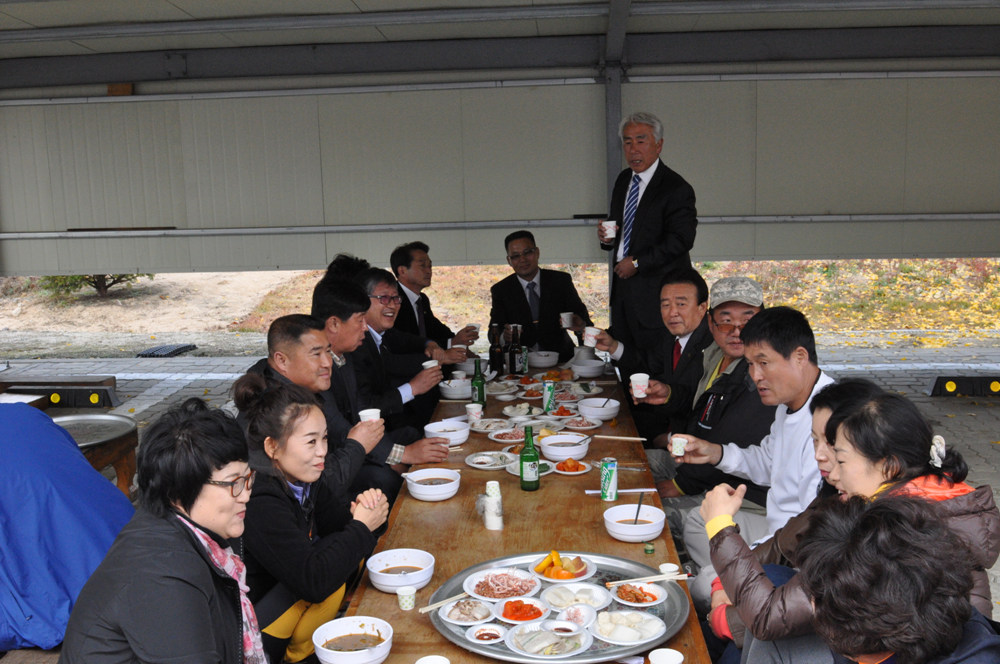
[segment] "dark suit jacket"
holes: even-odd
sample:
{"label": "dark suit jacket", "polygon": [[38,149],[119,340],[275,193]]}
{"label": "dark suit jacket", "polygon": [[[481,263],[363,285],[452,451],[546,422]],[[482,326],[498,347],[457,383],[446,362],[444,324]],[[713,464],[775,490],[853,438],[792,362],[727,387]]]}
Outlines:
{"label": "dark suit jacket", "polygon": [[[431,309],[429,300],[425,294],[421,293],[421,298],[418,303],[423,302],[426,338],[435,342],[443,348],[447,348],[448,341],[455,336],[453,332],[438,319],[434,315]],[[399,312],[396,317],[396,321],[392,329],[401,332],[405,332],[419,336],[418,325],[414,308],[410,303],[407,295],[400,288],[400,293],[403,297]]]}
{"label": "dark suit jacket", "polygon": [[540,317],[537,325],[533,322],[527,298],[516,274],[511,274],[491,287],[492,305],[489,324],[522,324],[521,343],[529,348],[537,343],[542,350],[559,351],[561,363],[569,360],[573,356],[575,346],[566,330],[562,328],[559,313],[569,310],[579,315],[588,326],[592,324],[589,313],[579,297],[569,274],[560,271],[540,269]]}
{"label": "dark suit jacket", "polygon": [[[697,221],[694,190],[683,178],[660,161],[639,202],[633,223],[629,253],[638,260],[638,274],[626,280],[612,277],[612,298],[618,288],[629,316],[637,320],[642,327],[656,329],[662,325],[659,310],[659,284],[664,275],[675,269],[691,266],[689,252],[694,243]],[[618,177],[613,188],[609,218],[618,222],[620,228],[623,223],[625,201],[632,174],[631,169],[625,169]],[[617,251],[623,235],[620,229],[613,245],[602,245],[603,249]]]}
{"label": "dark suit jacket", "polygon": [[684,430],[693,405],[693,397],[703,373],[703,353],[714,341],[709,329],[706,315],[693,333],[684,347],[675,370],[672,360],[675,337],[670,334],[660,347],[651,351],[638,347],[638,344],[626,345],[619,366],[623,381],[627,386],[630,374],[639,372],[648,373],[650,377],[671,386],[671,394],[667,403],[656,406],[641,404],[632,407],[637,426],[644,430],[640,434],[648,438],[668,431],[679,432]]}

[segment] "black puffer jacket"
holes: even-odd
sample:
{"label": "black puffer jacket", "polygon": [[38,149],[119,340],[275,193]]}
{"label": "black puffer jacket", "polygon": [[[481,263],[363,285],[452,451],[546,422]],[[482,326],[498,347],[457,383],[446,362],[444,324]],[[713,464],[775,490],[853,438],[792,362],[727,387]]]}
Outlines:
{"label": "black puffer jacket", "polygon": [[311,493],[304,508],[291,492],[284,480],[265,468],[255,468],[259,473],[248,504],[244,537],[251,602],[256,602],[278,583],[284,584],[296,598],[315,603],[323,601],[345,583],[363,559],[370,554],[376,543],[376,537],[362,522],[354,520],[348,508],[349,500],[343,489],[331,483],[325,475],[311,485]]}
{"label": "black puffer jacket", "polygon": [[[243,664],[242,621],[237,583],[214,567],[200,543],[176,515],[161,519],[140,508],[117,537],[107,555],[82,590],[70,617],[59,661],[64,664],[122,664],[140,662],[183,662],[197,664]],[[223,547],[229,542],[218,540]]]}
{"label": "black puffer jacket", "polygon": [[[743,624],[758,640],[773,640],[812,632],[812,610],[809,599],[802,588],[797,576],[784,585],[776,588],[763,572],[762,563],[732,526],[717,533],[710,543],[710,553],[713,565]],[[980,567],[974,574],[970,601],[977,610],[988,615],[993,610],[987,570],[1000,556],[1000,514],[995,503],[991,487],[982,485],[971,492],[935,503],[949,526],[969,547],[976,556]],[[789,565],[796,564],[794,552],[788,542],[799,535],[795,531],[781,535]],[[808,510],[794,519],[793,528],[804,530],[808,522]],[[781,562],[775,559],[764,562]]]}

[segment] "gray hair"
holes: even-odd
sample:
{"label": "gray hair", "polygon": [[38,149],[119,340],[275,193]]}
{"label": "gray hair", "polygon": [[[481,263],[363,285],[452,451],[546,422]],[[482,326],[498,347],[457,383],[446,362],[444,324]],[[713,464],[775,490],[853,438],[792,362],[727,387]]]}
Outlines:
{"label": "gray hair", "polygon": [[623,133],[626,126],[630,124],[643,124],[653,128],[654,141],[658,142],[662,139],[663,131],[663,125],[659,118],[653,114],[648,112],[634,112],[623,118],[620,123],[618,132],[620,138],[623,138]]}

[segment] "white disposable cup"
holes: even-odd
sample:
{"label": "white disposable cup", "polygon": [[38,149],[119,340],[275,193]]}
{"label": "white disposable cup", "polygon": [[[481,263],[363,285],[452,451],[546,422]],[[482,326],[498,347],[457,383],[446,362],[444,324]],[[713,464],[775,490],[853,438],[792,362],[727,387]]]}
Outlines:
{"label": "white disposable cup", "polygon": [[451,375],[453,380],[461,380],[465,379],[467,375],[465,371],[453,371]]}
{"label": "white disposable cup", "polygon": [[646,398],[649,382],[650,375],[643,373],[636,373],[631,375],[630,380],[633,396],[636,398]]}
{"label": "white disposable cup", "polygon": [[613,220],[607,220],[600,223],[604,232],[604,236],[606,241],[610,241],[614,239],[616,235],[616,230],[617,222]]}
{"label": "white disposable cup", "polygon": [[403,586],[396,589],[399,608],[405,611],[412,610],[415,606],[415,598],[416,588],[413,586]]}
{"label": "white disposable cup", "polygon": [[684,657],[682,653],[676,650],[665,648],[652,650],[648,656],[650,664],[682,664]]}
{"label": "white disposable cup", "polygon": [[595,327],[586,327],[584,331],[584,345],[590,347],[595,347],[597,342],[597,336],[601,330]]}
{"label": "white disposable cup", "polygon": [[470,324],[466,324],[465,328],[466,327],[470,327],[475,329],[477,333],[479,332],[481,328],[481,324],[472,323]]}
{"label": "white disposable cup", "polygon": [[685,436],[676,435],[671,437],[671,453],[673,456],[680,457],[685,454],[686,445],[689,441]]}
{"label": "white disposable cup", "polygon": [[661,574],[676,574],[679,570],[679,565],[672,563],[663,563],[659,565],[659,570]]}
{"label": "white disposable cup", "polygon": [[438,361],[434,359],[423,362],[422,367],[425,369],[430,369],[439,366]]}
{"label": "white disposable cup", "polygon": [[466,408],[469,424],[481,420],[483,412],[483,408],[482,404],[475,403],[473,404],[466,404],[465,408]]}
{"label": "white disposable cup", "polygon": [[444,656],[436,655],[432,655],[419,658],[414,664],[450,664],[450,660]]}
{"label": "white disposable cup", "polygon": [[359,412],[360,421],[367,421],[376,420],[380,418],[380,409],[364,409]]}
{"label": "white disposable cup", "polygon": [[488,481],[486,484],[486,495],[492,497],[501,497],[501,491],[499,482],[494,480],[495,481]]}
{"label": "white disposable cup", "polygon": [[563,328],[570,328],[573,323],[573,312],[560,312],[560,323]]}

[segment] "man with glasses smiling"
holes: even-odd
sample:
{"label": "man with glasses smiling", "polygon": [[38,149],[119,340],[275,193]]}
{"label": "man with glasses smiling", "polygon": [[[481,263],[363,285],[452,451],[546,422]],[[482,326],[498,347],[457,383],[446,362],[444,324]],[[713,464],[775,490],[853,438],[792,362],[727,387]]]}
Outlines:
{"label": "man with glasses smiling", "polygon": [[584,327],[592,324],[586,306],[582,303],[569,274],[559,271],[539,268],[540,249],[536,246],[533,234],[526,230],[518,230],[505,237],[506,258],[514,273],[491,286],[492,305],[489,325],[521,324],[520,342],[532,350],[558,351],[560,362],[565,362],[573,356],[575,345],[560,321],[560,312],[573,312],[573,325],[568,329],[575,332],[579,339]]}

